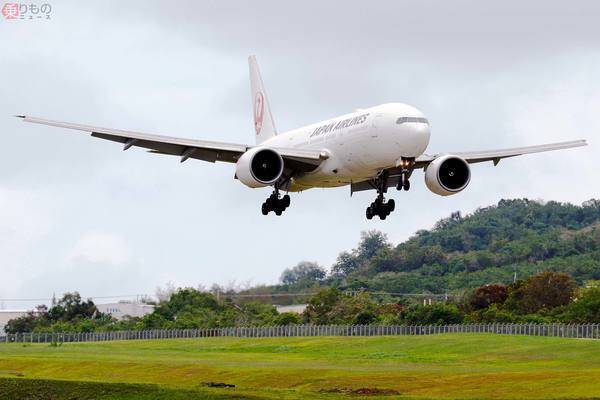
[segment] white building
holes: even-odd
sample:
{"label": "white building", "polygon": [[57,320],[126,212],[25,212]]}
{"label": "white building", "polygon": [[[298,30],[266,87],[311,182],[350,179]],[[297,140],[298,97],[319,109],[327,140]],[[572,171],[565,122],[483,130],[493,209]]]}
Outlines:
{"label": "white building", "polygon": [[118,320],[122,320],[125,316],[136,317],[141,317],[154,311],[154,305],[140,303],[128,301],[121,301],[116,303],[96,304],[98,311],[104,313],[109,314]]}
{"label": "white building", "polygon": [[302,314],[305,310],[307,306],[307,304],[294,304],[292,305],[277,305],[275,306],[278,312],[280,313],[289,312],[293,313]]}

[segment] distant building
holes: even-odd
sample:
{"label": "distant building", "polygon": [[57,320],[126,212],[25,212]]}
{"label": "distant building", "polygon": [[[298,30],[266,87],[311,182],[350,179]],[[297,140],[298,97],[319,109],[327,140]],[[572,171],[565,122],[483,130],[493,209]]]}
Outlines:
{"label": "distant building", "polygon": [[277,310],[279,313],[290,312],[299,314],[303,313],[307,306],[307,304],[296,304],[292,305],[277,305],[275,306]]}
{"label": "distant building", "polygon": [[107,314],[109,314],[118,320],[122,320],[125,316],[136,317],[141,317],[154,311],[154,305],[145,304],[136,302],[125,301],[121,301],[116,303],[96,304],[98,311]]}
{"label": "distant building", "polygon": [[38,314],[42,311],[36,310],[20,310],[0,309],[0,333],[5,333],[4,329],[8,321],[24,316],[31,312]]}

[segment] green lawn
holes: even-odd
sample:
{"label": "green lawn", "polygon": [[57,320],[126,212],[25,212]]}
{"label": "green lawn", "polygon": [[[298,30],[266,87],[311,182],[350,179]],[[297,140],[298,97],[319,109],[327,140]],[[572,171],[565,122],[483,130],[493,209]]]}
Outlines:
{"label": "green lawn", "polygon": [[[483,334],[446,334],[432,336],[388,337],[255,338],[251,339],[217,338],[91,343],[69,343],[57,348],[46,345],[0,344],[0,399],[119,399],[282,398],[295,399],[357,397],[370,392],[370,398],[491,398],[600,398],[600,341]],[[236,388],[214,388],[204,386],[206,382],[233,384]]]}

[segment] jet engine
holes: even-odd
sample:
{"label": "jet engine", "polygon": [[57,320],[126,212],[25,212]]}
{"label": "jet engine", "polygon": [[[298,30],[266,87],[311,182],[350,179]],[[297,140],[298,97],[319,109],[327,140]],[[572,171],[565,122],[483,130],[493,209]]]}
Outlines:
{"label": "jet engine", "polygon": [[245,185],[252,188],[264,187],[274,184],[282,175],[284,168],[284,163],[283,159],[279,153],[272,149],[264,147],[254,147],[243,154],[236,163],[236,177]]}
{"label": "jet engine", "polygon": [[457,156],[451,155],[446,155],[435,158],[426,168],[425,173],[425,182],[427,187],[433,192],[442,196],[446,196],[455,194],[463,190],[470,183],[470,168],[468,163],[463,159]]}

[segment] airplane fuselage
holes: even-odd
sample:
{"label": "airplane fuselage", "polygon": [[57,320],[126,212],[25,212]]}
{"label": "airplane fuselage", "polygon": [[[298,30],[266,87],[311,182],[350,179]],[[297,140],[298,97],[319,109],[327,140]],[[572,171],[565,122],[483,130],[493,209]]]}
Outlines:
{"label": "airplane fuselage", "polygon": [[399,103],[388,103],[354,112],[283,133],[266,140],[261,145],[266,146],[308,149],[319,149],[327,151],[329,156],[316,170],[295,177],[287,190],[292,191],[305,190],[314,187],[336,187],[372,178],[383,169],[396,166],[401,157],[415,158],[423,154],[429,144],[430,136],[429,124],[422,112],[411,106]]}

